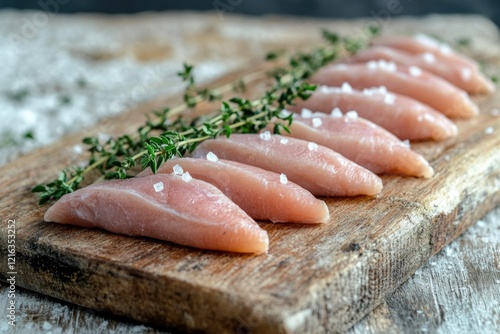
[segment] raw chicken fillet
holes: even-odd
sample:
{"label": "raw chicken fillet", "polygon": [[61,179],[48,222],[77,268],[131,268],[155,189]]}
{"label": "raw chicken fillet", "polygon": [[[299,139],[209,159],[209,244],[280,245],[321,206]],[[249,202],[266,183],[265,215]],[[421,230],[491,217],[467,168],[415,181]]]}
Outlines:
{"label": "raw chicken fillet", "polygon": [[140,178],[106,181],[86,187],[64,196],[48,209],[44,217],[45,221],[67,224],[71,224],[89,228],[100,228],[117,233],[135,236],[145,236],[168,241],[183,245],[206,249],[258,254],[267,252],[269,243],[267,232],[263,230],[241,209],[215,187],[205,182],[176,175],[159,174]]}

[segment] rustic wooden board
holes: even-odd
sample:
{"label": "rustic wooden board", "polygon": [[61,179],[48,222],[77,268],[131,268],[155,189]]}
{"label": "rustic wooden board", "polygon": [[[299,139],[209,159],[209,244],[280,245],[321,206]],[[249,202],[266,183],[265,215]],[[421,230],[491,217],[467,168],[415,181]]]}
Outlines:
{"label": "rustic wooden board", "polygon": [[[327,199],[332,215],[332,223],[323,227],[262,224],[270,235],[271,245],[269,254],[257,257],[196,250],[150,239],[125,237],[101,231],[44,223],[42,218],[47,206],[37,207],[35,197],[28,192],[34,183],[52,178],[55,173],[73,159],[69,147],[80,140],[82,134],[77,134],[17,160],[0,169],[2,219],[16,219],[16,261],[18,285],[74,303],[158,325],[222,333],[246,330],[259,333],[342,331],[360,319],[380,303],[385,295],[396,288],[433,255],[491,209],[500,204],[499,190],[500,186],[500,118],[490,114],[492,107],[500,105],[500,94],[481,100],[482,115],[472,120],[460,122],[460,135],[458,139],[436,144],[413,145],[429,159],[436,171],[436,176],[428,180],[384,176],[384,192],[376,198],[363,197]],[[141,107],[112,121],[116,133],[132,130],[141,120],[141,112],[151,110],[159,101]],[[6,251],[6,224],[2,224],[0,238],[3,264]],[[109,121],[101,124],[90,132],[109,126]],[[229,80],[241,74],[235,73],[221,80]],[[487,127],[493,129],[492,135],[486,132]],[[0,279],[7,280],[3,271]]]}
{"label": "rustic wooden board", "polygon": [[[386,296],[385,301],[345,333],[351,334],[442,333],[497,333],[500,326],[500,318],[498,311],[500,288],[500,207],[497,207],[431,259],[395,291]],[[9,334],[21,334],[49,329],[53,333],[73,333],[86,334],[103,333],[172,334],[169,330],[157,329],[126,319],[102,314],[89,309],[70,304],[33,292],[18,288],[16,292],[16,302],[18,310],[16,327],[10,329]],[[3,284],[0,288],[0,319],[7,319],[8,311],[8,286]]]}

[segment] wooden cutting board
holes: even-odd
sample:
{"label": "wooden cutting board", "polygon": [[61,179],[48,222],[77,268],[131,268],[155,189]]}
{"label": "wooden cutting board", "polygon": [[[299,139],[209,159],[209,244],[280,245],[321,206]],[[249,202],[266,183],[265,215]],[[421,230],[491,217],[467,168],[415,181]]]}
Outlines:
{"label": "wooden cutting board", "polygon": [[[43,215],[48,206],[37,206],[37,197],[29,192],[34,184],[52,179],[57,171],[74,162],[70,147],[83,137],[111,123],[116,133],[131,132],[143,121],[142,113],[161,105],[174,105],[178,98],[148,103],[112,120],[104,121],[93,129],[68,137],[53,145],[36,151],[0,168],[0,210],[3,222],[0,231],[0,263],[7,263],[7,220],[16,221],[16,285],[91,308],[124,316],[159,326],[222,333],[273,333],[334,332],[345,330],[377,306],[385,296],[403,282],[433,255],[494,207],[500,205],[500,117],[493,115],[490,110],[500,105],[500,93],[479,99],[482,115],[471,120],[459,122],[459,138],[439,143],[419,143],[412,146],[429,160],[437,174],[430,180],[384,176],[384,190],[378,197],[334,198],[326,199],[332,215],[331,223],[323,226],[291,225],[263,223],[270,236],[269,254],[259,256],[231,254],[193,249],[151,239],[122,236],[100,231],[43,222]],[[223,82],[237,78],[249,68],[219,79]],[[500,55],[489,56],[489,64],[498,64]],[[0,277],[4,282],[9,276],[3,269]]]}

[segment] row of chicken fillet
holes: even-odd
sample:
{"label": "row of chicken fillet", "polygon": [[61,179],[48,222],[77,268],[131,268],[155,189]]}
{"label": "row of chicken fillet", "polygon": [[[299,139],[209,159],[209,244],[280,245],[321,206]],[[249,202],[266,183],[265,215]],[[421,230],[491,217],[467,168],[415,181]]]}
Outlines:
{"label": "row of chicken fillet", "polygon": [[412,37],[387,37],[378,39],[370,46],[350,58],[323,68],[309,80],[319,86],[311,97],[282,111],[285,116],[294,113],[290,133],[275,135],[267,129],[258,134],[234,134],[229,137],[203,141],[189,157],[168,160],[154,176],[149,169],[130,179],[101,182],[65,195],[46,212],[44,220],[90,228],[96,227],[121,234],[150,237],[197,248],[246,253],[267,253],[269,246],[268,234],[255,221],[321,224],[331,222],[329,209],[321,197],[366,195],[373,196],[382,191],[382,182],[378,175],[385,174],[430,178],[435,173],[426,159],[411,149],[410,141],[440,141],[457,135],[457,127],[450,119],[466,119],[478,114],[478,108],[469,95],[492,93],[493,83],[480,72],[477,63],[457,53],[448,46],[424,35]]}

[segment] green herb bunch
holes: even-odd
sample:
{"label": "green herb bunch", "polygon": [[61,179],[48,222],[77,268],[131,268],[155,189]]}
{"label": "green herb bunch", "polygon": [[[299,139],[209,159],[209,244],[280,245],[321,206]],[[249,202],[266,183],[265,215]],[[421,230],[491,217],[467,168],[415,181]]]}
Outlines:
{"label": "green herb bunch", "polygon": [[[298,99],[304,100],[310,97],[316,86],[305,81],[319,69],[337,58],[344,52],[353,53],[365,45],[358,39],[340,37],[331,32],[324,31],[323,36],[327,44],[307,52],[300,52],[290,57],[285,66],[278,67],[270,72],[260,71],[249,74],[237,82],[214,89],[198,89],[193,74],[193,66],[185,64],[183,70],[178,74],[187,85],[184,95],[184,103],[174,108],[153,112],[154,119],[149,119],[132,135],[125,135],[109,139],[104,143],[100,143],[98,137],[86,137],[83,141],[91,155],[86,167],[69,167],[60,172],[57,179],[49,183],[36,185],[32,191],[40,194],[40,204],[57,199],[76,190],[90,172],[97,171],[106,179],[122,179],[130,177],[129,171],[140,163],[142,169],[149,168],[155,173],[163,162],[175,156],[180,157],[194,150],[201,141],[223,135],[228,137],[233,133],[257,133],[271,123],[274,124],[274,132],[287,131],[292,121],[292,115],[283,115],[282,110],[288,105],[294,104]],[[243,91],[249,82],[267,78],[273,79],[269,89],[259,98],[252,100],[236,97],[221,102],[218,112],[209,118],[202,117],[187,124],[179,114],[184,110],[196,107],[200,102],[207,101],[211,102],[221,99],[222,94],[231,91]],[[282,56],[276,53],[269,53],[266,58],[271,61]],[[178,115],[175,121],[169,121]],[[283,120],[274,123],[274,119]],[[372,34],[377,33],[370,28]]]}

